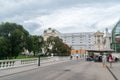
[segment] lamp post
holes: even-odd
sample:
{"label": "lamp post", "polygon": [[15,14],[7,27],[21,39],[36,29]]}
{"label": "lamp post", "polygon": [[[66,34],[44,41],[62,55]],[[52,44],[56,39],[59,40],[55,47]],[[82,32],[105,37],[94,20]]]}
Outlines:
{"label": "lamp post", "polygon": [[38,53],[38,66],[40,66],[40,53]]}
{"label": "lamp post", "polygon": [[[40,55],[40,50],[38,48],[38,66],[40,66],[40,57],[41,53]],[[38,47],[39,45],[42,40],[40,37],[38,41]]]}
{"label": "lamp post", "polygon": [[11,58],[12,57],[11,54],[11,46],[12,48],[11,43],[11,33],[9,31],[8,36],[10,41],[10,45],[9,52],[10,52],[9,57]]}

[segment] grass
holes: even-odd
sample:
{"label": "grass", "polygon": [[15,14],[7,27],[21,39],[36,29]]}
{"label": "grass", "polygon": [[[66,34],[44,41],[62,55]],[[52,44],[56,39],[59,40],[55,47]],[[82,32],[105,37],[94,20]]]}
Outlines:
{"label": "grass", "polygon": [[20,59],[29,58],[37,58],[37,56],[29,56],[23,55],[19,55],[19,57],[18,55],[16,59]]}
{"label": "grass", "polygon": [[[21,59],[32,58],[38,58],[38,56],[29,56],[23,55],[19,55],[19,57],[18,55],[16,59]],[[47,57],[41,56],[41,58],[45,58]]]}
{"label": "grass", "polygon": [[[21,59],[34,58],[38,58],[38,56],[28,56],[24,55],[20,55],[15,58],[11,58],[14,59]],[[43,59],[47,58],[47,56],[40,56],[41,59]],[[10,59],[0,59],[1,60],[12,60]]]}

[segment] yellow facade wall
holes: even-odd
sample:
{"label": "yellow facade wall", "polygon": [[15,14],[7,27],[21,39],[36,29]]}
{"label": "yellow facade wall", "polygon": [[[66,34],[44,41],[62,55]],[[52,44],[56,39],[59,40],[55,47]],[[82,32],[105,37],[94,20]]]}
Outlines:
{"label": "yellow facade wall", "polygon": [[85,54],[86,52],[86,50],[82,49],[80,50],[71,50],[71,54],[77,54],[75,53],[81,54]]}

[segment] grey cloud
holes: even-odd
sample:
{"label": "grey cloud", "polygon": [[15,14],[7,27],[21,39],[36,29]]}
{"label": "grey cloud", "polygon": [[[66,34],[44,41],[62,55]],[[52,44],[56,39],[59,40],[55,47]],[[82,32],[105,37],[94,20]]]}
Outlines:
{"label": "grey cloud", "polygon": [[[13,22],[20,23],[18,24],[23,24],[26,29],[31,33],[33,33],[33,30],[37,30],[35,29],[40,28],[40,25],[35,23],[24,23],[24,21],[37,17],[43,16],[44,15],[48,15],[52,14],[55,10],[67,8],[74,7],[92,7],[90,6],[97,7],[95,6],[103,7],[108,5],[112,6],[111,5],[119,4],[120,2],[120,0],[0,0],[0,22],[8,21]],[[90,26],[95,26],[95,24],[94,24]],[[91,27],[94,28],[96,27]]]}
{"label": "grey cloud", "polygon": [[106,1],[102,0],[97,1],[99,0],[26,0],[28,1],[24,0],[10,0],[12,1],[6,0],[6,1],[2,0],[1,2],[2,4],[2,1],[4,1],[3,5],[0,9],[1,9],[0,14],[2,17],[7,17],[12,16],[25,14],[29,14],[29,15],[31,14],[36,15],[35,12],[38,13],[37,15],[39,14],[40,16],[41,11],[46,10],[46,14],[47,13],[53,10],[61,8],[70,7],[78,4],[82,5],[87,4],[99,3],[103,3],[108,2],[108,3],[112,2],[113,3],[118,1],[120,0],[117,0],[113,2],[113,0],[109,1],[111,0],[104,0]]}
{"label": "grey cloud", "polygon": [[[25,23],[27,24],[23,24],[24,28],[31,34],[34,34],[34,30],[35,31],[41,27],[42,26],[36,23]],[[41,32],[40,32],[38,33],[43,33]]]}
{"label": "grey cloud", "polygon": [[[99,0],[26,0],[28,1],[24,0],[10,0],[12,1],[6,0],[7,1],[2,0],[1,3],[3,3],[3,5],[0,9],[1,9],[0,13],[1,17],[0,18],[4,18],[14,16],[20,15],[18,16],[24,16],[25,14],[25,17],[29,16],[33,17],[32,16],[34,17],[34,15],[44,15],[48,14],[53,11],[57,9],[62,8],[70,7],[75,5],[79,5],[83,6],[84,4],[88,4],[99,3],[112,2],[113,4],[113,1],[114,0],[109,1],[111,0],[104,0],[106,1],[102,0],[97,1]],[[114,1],[115,2],[116,2],[120,0],[115,0],[117,1]],[[44,12],[41,11],[46,11]],[[3,1],[5,2],[2,2]]]}

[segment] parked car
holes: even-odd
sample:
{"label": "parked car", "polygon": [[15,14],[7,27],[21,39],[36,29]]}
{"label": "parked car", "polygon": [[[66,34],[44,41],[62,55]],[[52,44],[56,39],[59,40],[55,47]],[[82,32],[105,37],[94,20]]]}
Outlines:
{"label": "parked car", "polygon": [[97,55],[94,57],[94,61],[97,62],[102,62],[102,56],[101,55]]}
{"label": "parked car", "polygon": [[86,58],[86,61],[94,61],[94,59],[93,58],[89,56],[89,57]]}

